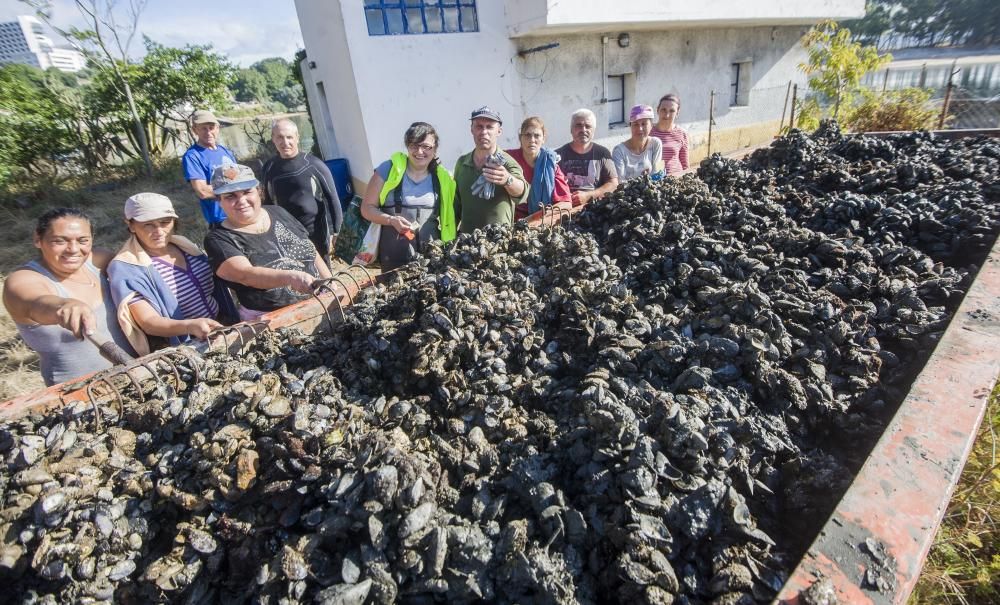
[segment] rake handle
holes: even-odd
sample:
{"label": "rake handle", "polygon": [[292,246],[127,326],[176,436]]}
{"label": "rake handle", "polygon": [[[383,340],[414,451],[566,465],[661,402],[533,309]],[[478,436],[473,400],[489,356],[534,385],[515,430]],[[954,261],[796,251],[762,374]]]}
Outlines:
{"label": "rake handle", "polygon": [[96,336],[89,334],[85,334],[87,340],[94,344],[103,358],[116,365],[123,365],[129,363],[135,359],[112,340],[101,342]]}

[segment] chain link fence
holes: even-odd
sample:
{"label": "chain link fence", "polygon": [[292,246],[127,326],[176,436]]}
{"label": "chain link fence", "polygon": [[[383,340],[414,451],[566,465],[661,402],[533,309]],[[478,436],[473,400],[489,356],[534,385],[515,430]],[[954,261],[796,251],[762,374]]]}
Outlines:
{"label": "chain link fence", "polygon": [[[908,62],[909,67],[892,67],[868,74],[862,83],[877,99],[883,95],[887,98],[895,92],[910,88],[916,88],[930,92],[928,107],[937,117],[932,127],[946,129],[979,129],[1000,128],[1000,63],[965,63],[938,61],[924,64]],[[730,154],[768,142],[797,120],[802,102],[811,95],[807,87],[789,84],[749,89],[742,97],[737,90],[711,92],[708,119],[687,125],[691,137],[692,159],[696,160],[712,153]]]}
{"label": "chain link fence", "polygon": [[956,60],[950,63],[924,63],[918,66],[895,68],[891,67],[869,74],[862,83],[871,90],[882,93],[909,88],[917,88],[931,92],[931,101],[940,113],[942,127],[948,129],[979,129],[1000,127],[1000,63],[968,63],[959,65]]}

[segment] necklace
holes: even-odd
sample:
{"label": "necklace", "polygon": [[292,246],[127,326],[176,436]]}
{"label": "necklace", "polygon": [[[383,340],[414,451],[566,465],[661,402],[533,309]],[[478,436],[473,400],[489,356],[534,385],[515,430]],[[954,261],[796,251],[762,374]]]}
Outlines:
{"label": "necklace", "polygon": [[[266,212],[262,212],[262,216],[256,222],[241,226],[230,227],[232,229],[246,233],[255,234],[259,235],[264,233],[270,228],[270,217]],[[228,219],[223,223],[229,222]]]}

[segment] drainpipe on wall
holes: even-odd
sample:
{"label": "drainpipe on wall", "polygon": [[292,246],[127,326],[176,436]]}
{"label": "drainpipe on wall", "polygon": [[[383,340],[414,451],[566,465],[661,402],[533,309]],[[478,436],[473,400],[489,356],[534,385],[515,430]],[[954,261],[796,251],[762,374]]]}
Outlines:
{"label": "drainpipe on wall", "polygon": [[602,46],[601,44],[602,54],[602,70],[601,74],[602,80],[602,98],[600,99],[600,103],[607,103],[607,81],[606,58],[606,53],[609,37],[605,35],[601,37]]}

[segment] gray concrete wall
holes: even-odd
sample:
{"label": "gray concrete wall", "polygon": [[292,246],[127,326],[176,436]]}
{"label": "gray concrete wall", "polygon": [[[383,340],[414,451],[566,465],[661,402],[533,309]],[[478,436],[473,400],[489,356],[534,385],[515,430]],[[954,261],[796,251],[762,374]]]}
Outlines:
{"label": "gray concrete wall", "polygon": [[[628,126],[608,128],[608,104],[603,102],[606,75],[634,74],[634,95],[626,94],[626,102],[643,103],[654,106],[663,94],[672,91],[681,97],[681,106],[677,121],[691,134],[693,144],[699,144],[708,131],[710,92],[716,90],[714,130],[721,132],[779,120],[789,80],[804,84],[805,79],[796,66],[807,58],[798,41],[807,28],[803,26],[675,30],[656,32],[629,32],[630,43],[626,49],[619,46],[616,33],[607,34],[608,42],[603,44],[601,34],[595,34],[517,39],[518,47],[526,48],[557,41],[559,48],[532,54],[516,62],[522,80],[520,106],[523,115],[539,115],[548,124],[550,145],[556,145],[569,139],[569,115],[578,107],[590,107],[598,116],[598,137],[601,143],[611,147],[629,136]],[[751,60],[749,105],[729,106],[732,63]]]}

